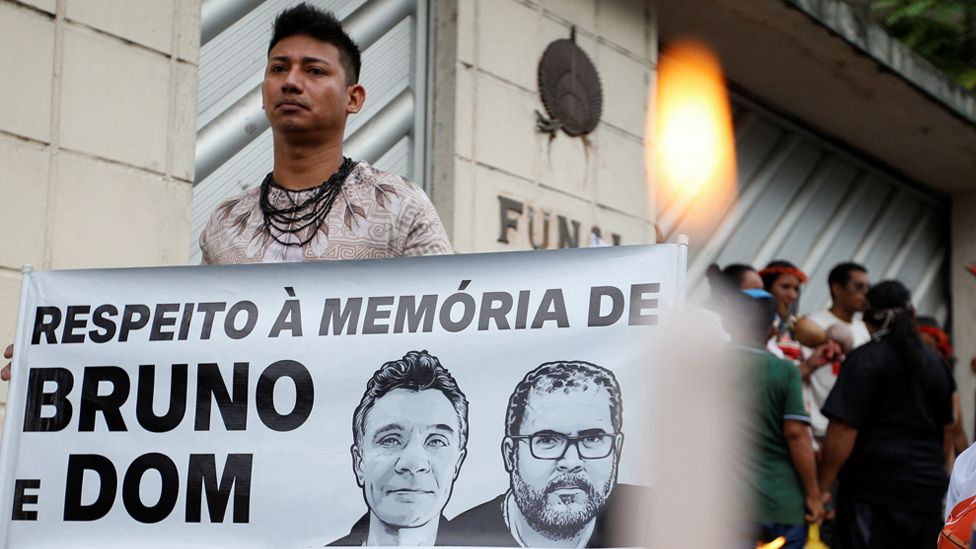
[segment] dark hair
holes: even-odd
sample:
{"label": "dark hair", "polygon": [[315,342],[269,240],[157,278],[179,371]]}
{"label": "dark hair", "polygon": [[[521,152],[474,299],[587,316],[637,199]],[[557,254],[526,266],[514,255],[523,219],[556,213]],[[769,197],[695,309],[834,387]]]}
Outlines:
{"label": "dark hair", "polygon": [[620,433],[622,428],[622,399],[619,385],[613,373],[605,368],[584,361],[557,361],[543,364],[528,373],[516,387],[510,398],[506,415],[506,434],[510,436],[518,434],[524,415],[529,395],[533,390],[546,393],[581,391],[593,388],[604,388],[610,396],[609,404],[612,424],[615,433]]}
{"label": "dark hair", "polygon": [[886,280],[872,286],[867,293],[868,308],[864,313],[864,321],[879,329],[873,336],[877,339],[883,339],[891,343],[898,351],[899,356],[904,357],[910,364],[921,367],[924,363],[924,348],[915,323],[910,291],[898,280]]}
{"label": "dark hair", "polygon": [[386,363],[377,370],[367,384],[365,393],[354,412],[352,426],[355,446],[361,447],[367,416],[377,400],[395,389],[405,389],[417,392],[430,389],[441,391],[454,407],[458,419],[460,448],[465,448],[468,435],[468,403],[453,377],[440,363],[436,357],[424,351],[409,351],[402,359]]}
{"label": "dark hair", "polygon": [[850,274],[854,271],[866,273],[868,272],[866,268],[858,263],[850,262],[845,262],[837,265],[830,270],[828,277],[828,291],[833,298],[833,285],[838,284],[842,286],[846,285],[850,279]]}
{"label": "dark hair", "polygon": [[940,329],[941,330],[942,328],[938,321],[934,317],[930,316],[917,316],[916,323],[920,326],[928,326]]}
{"label": "dark hair", "polygon": [[726,266],[722,271],[723,275],[730,281],[734,282],[736,289],[740,289],[746,273],[751,272],[757,272],[755,268],[750,265],[734,263]]}
{"label": "dark hair", "polygon": [[[955,363],[950,335],[942,328],[937,320],[931,316],[917,316],[916,320],[916,324],[920,334],[926,334],[935,340],[935,347],[933,348],[942,360],[951,366]],[[923,343],[927,343],[923,337]]]}
{"label": "dark hair", "polygon": [[717,264],[713,264],[708,267],[706,274],[709,284],[712,289],[731,290],[735,291],[739,290],[746,273],[757,271],[751,265],[734,263],[727,265],[724,269],[720,269]]}
{"label": "dark hair", "polygon": [[730,295],[738,293],[746,273],[756,271],[751,265],[734,263],[721,270],[717,264],[710,265],[705,273],[710,289],[710,295],[708,301],[708,305],[712,310],[719,311],[725,307]]}
{"label": "dark hair", "polygon": [[343,29],[339,20],[333,13],[321,10],[304,2],[296,6],[284,10],[277,15],[273,27],[273,33],[268,49],[268,55],[278,42],[291,36],[305,35],[320,41],[331,44],[336,47],[345,73],[347,85],[358,83],[361,66],[361,55],[359,47]]}
{"label": "dark hair", "polygon": [[769,336],[769,331],[772,326],[776,313],[776,301],[772,296],[766,297],[754,297],[739,291],[731,300],[731,312],[728,319],[731,325],[727,326],[730,330],[740,332],[751,340],[760,340],[765,341]]}

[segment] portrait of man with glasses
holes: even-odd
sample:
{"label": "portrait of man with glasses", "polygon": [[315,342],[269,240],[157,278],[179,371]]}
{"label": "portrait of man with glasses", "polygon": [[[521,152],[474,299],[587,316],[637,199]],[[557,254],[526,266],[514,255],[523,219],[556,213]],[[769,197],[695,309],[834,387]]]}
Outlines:
{"label": "portrait of man with glasses", "polygon": [[504,464],[510,478],[510,490],[496,498],[460,514],[451,521],[449,543],[458,545],[546,547],[610,547],[642,545],[626,516],[637,508],[638,488],[617,483],[618,466],[624,442],[622,397],[618,382],[610,370],[583,361],[562,361],[543,364],[526,375],[509,399],[505,425],[506,430],[501,447]]}
{"label": "portrait of man with glasses", "polygon": [[441,539],[447,520],[441,515],[448,502],[465,457],[468,434],[468,402],[450,373],[437,359],[426,351],[410,351],[402,359],[385,363],[370,379],[360,403],[354,411],[352,425],[354,443],[351,448],[353,470],[368,510],[352,527],[349,534],[329,544],[333,546],[422,546],[445,545]]}

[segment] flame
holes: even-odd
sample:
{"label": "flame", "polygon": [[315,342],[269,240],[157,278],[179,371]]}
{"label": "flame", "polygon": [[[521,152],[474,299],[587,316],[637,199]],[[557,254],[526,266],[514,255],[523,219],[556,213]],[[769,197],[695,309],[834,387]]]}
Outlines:
{"label": "flame", "polygon": [[756,549],[780,549],[786,542],[785,537],[781,536],[766,544],[757,543]]}
{"label": "flame", "polygon": [[[647,141],[645,145],[645,165],[655,167],[657,193],[668,207],[688,208],[690,215],[697,219],[714,221],[714,217],[735,193],[735,155],[732,123],[727,91],[718,60],[706,47],[694,42],[679,42],[667,48],[661,55],[658,68],[658,84],[656,110],[649,105],[648,113],[656,113],[654,119],[648,118],[646,133],[655,137],[653,142]],[[652,188],[650,179],[647,187]]]}

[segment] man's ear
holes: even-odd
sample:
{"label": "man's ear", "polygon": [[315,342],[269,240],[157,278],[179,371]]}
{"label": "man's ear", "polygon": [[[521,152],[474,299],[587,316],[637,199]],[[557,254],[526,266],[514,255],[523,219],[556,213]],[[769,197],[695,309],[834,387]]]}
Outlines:
{"label": "man's ear", "polygon": [[835,298],[835,296],[840,294],[840,292],[844,289],[846,284],[843,284],[836,282],[829,285],[829,292],[832,303]]}
{"label": "man's ear", "polygon": [[614,453],[613,458],[614,462],[613,473],[613,484],[616,485],[618,478],[620,468],[619,467],[620,458],[622,454],[622,450],[624,443],[624,437],[623,433],[618,433],[614,435]]}
{"label": "man's ear", "polygon": [[352,445],[350,448],[352,459],[352,463],[353,471],[356,477],[357,483],[360,487],[364,487],[363,463],[363,459],[360,451],[356,445]]}
{"label": "man's ear", "polygon": [[501,446],[501,450],[504,466],[507,472],[511,473],[514,468],[515,458],[514,454],[516,450],[514,439],[507,436],[503,440]]}
{"label": "man's ear", "polygon": [[347,113],[350,114],[358,113],[362,109],[366,96],[365,88],[361,84],[357,83],[347,88]]}
{"label": "man's ear", "polygon": [[467,450],[464,447],[461,451],[458,459],[456,463],[453,478],[456,481],[459,475],[460,470],[466,457]]}

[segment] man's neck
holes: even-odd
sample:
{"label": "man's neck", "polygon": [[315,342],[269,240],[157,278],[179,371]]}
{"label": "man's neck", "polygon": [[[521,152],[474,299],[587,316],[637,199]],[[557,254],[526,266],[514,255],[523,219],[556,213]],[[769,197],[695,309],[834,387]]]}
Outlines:
{"label": "man's neck", "polygon": [[546,534],[536,531],[529,523],[517,505],[513,494],[509,493],[505,501],[509,526],[512,535],[521,546],[526,547],[583,547],[588,543],[594,529],[596,518],[593,519],[574,535],[568,538],[553,539]]}
{"label": "man's neck", "polygon": [[326,181],[338,170],[342,163],[342,140],[329,144],[320,144],[288,143],[284,139],[276,138],[274,145],[274,161],[273,176],[276,183],[282,187],[291,190],[301,190],[314,187]]}
{"label": "man's neck", "polygon": [[832,304],[832,305],[829,309],[830,312],[839,319],[847,323],[851,323],[853,319],[853,313],[845,310],[840,307],[836,304]]}
{"label": "man's neck", "polygon": [[434,518],[424,525],[408,528],[399,528],[385,524],[370,511],[369,530],[366,546],[426,546],[431,547],[435,545],[439,523],[438,518]]}

